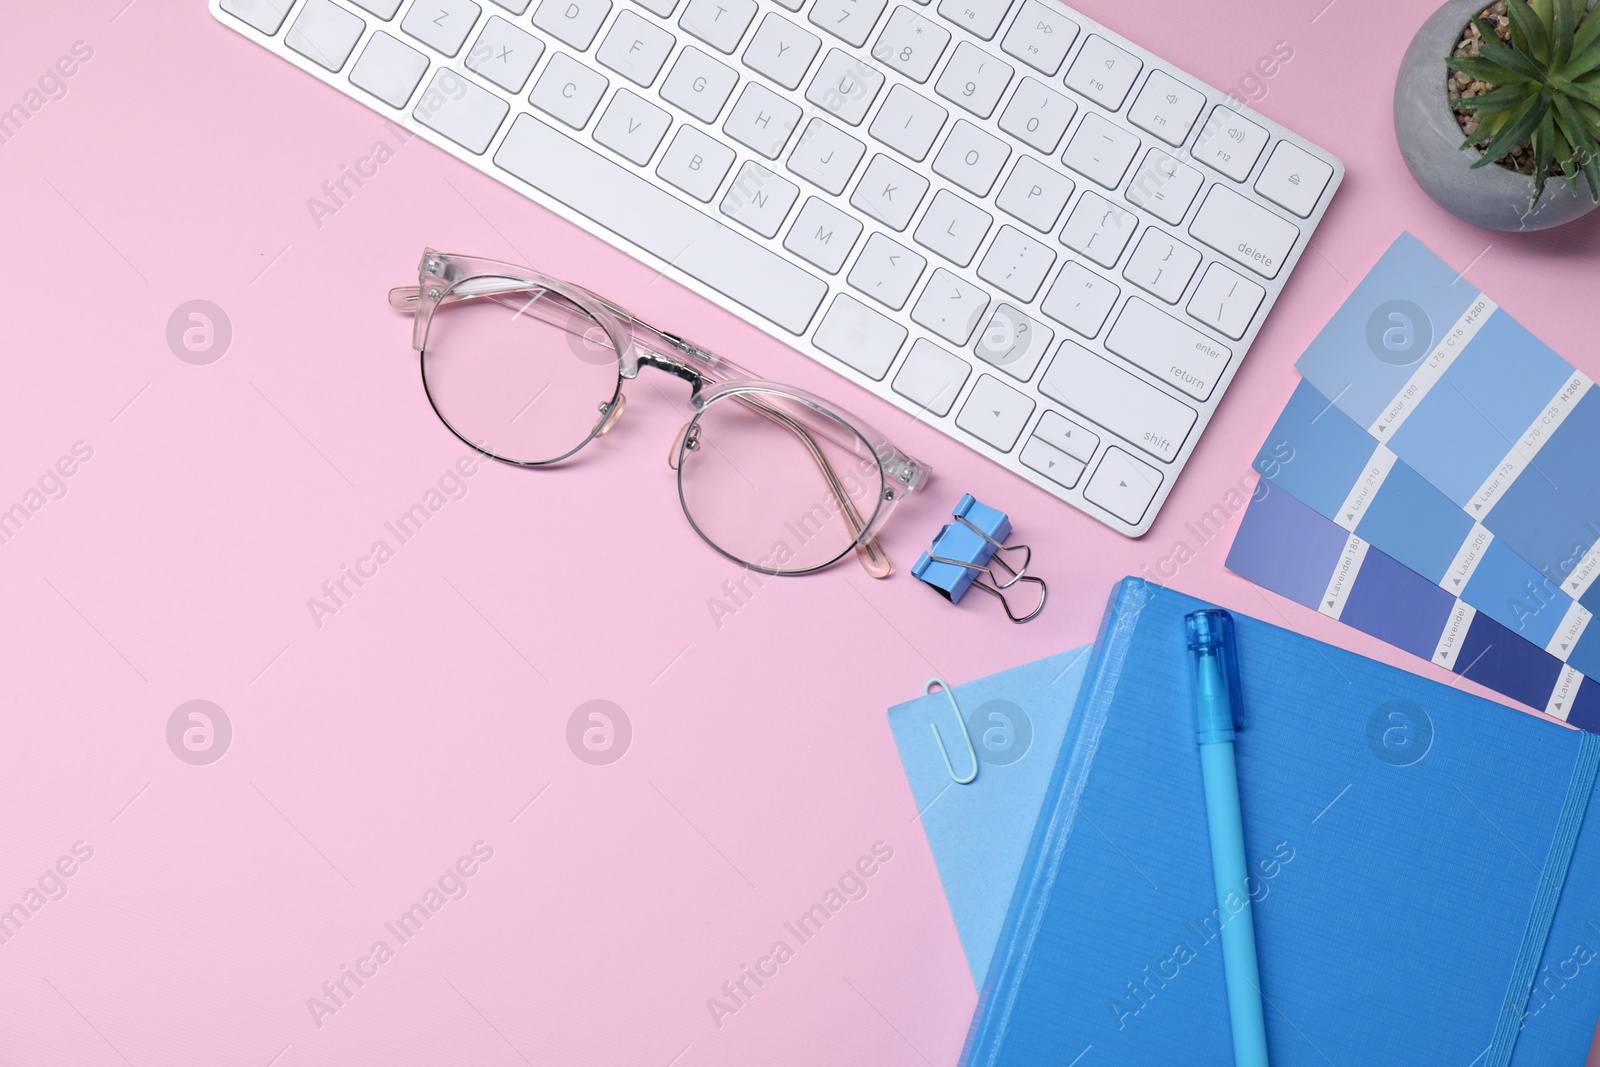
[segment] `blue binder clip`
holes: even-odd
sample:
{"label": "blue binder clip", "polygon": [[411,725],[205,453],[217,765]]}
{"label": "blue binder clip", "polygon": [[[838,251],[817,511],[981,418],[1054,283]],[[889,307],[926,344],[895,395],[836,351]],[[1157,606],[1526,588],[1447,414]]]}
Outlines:
{"label": "blue binder clip", "polygon": [[[965,494],[953,510],[954,521],[945,525],[934,539],[929,551],[922,554],[912,569],[913,576],[934,588],[953,603],[959,603],[969,589],[974,587],[998,597],[1010,621],[1021,623],[1036,617],[1044,607],[1047,590],[1043,580],[1027,574],[1032,549],[1025,545],[1008,545],[1004,543],[1011,532],[1011,524],[1005,513],[980,503],[970,494]],[[1004,592],[1021,582],[1033,583],[1039,586],[1039,602],[1026,614],[1019,617],[1013,611]],[[1023,553],[1020,567],[1014,569],[1001,555],[1002,551]],[[991,564],[999,564],[1010,576],[1003,580],[991,569]],[[986,574],[994,584],[985,584],[980,578]]]}

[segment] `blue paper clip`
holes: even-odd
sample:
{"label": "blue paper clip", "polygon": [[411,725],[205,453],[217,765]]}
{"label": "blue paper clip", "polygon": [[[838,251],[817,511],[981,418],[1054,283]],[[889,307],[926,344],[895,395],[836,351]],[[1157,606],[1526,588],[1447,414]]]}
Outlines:
{"label": "blue paper clip", "polygon": [[[1029,621],[1040,613],[1044,606],[1047,592],[1044,580],[1027,574],[1032,552],[1027,545],[1008,545],[1004,543],[1011,532],[1011,524],[1005,513],[980,503],[970,494],[965,494],[953,510],[954,521],[943,526],[928,552],[923,553],[912,568],[913,576],[934,588],[953,603],[959,603],[970,587],[974,587],[998,597],[1011,621],[1019,623]],[[1039,585],[1039,600],[1032,610],[1020,617],[1013,612],[1004,592],[1020,582],[1030,582]],[[1015,569],[1001,557],[1000,552],[1019,552],[1023,554],[1020,568]],[[1002,580],[989,567],[995,562],[1008,572],[1009,578]],[[986,573],[994,585],[984,584],[979,577]]]}

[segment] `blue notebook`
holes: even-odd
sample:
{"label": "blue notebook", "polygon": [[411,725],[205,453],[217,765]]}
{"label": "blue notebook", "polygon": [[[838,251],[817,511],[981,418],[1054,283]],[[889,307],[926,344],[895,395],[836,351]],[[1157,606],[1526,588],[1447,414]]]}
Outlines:
{"label": "blue notebook", "polygon": [[[1541,1065],[1583,1063],[1600,1015],[1600,815],[1585,821],[1600,766],[1600,737],[1549,723],[1236,613],[1246,724],[1236,748],[1268,1037],[1274,1066],[1369,1064]],[[988,972],[962,1060],[964,1067],[1233,1063],[1215,897],[1182,634],[1183,614],[1210,605],[1131,577],[1114,592]]]}

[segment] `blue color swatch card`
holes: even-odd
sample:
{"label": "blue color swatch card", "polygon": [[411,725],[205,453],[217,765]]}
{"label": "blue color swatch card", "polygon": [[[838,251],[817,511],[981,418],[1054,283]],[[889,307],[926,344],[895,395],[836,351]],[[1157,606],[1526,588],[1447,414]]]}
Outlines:
{"label": "blue color swatch card", "polygon": [[1310,385],[1463,511],[1591,613],[1600,608],[1600,481],[1594,466],[1600,451],[1600,389],[1410,235],[1402,234],[1358,286],[1296,364]]}
{"label": "blue color swatch card", "polygon": [[964,778],[973,768],[950,698],[941,691],[892,707],[887,714],[976,985],[984,980],[1083,678],[1091,649],[1086,646],[955,687],[953,693],[973,745],[978,774],[968,785],[954,782],[932,732],[936,725],[956,774]]}

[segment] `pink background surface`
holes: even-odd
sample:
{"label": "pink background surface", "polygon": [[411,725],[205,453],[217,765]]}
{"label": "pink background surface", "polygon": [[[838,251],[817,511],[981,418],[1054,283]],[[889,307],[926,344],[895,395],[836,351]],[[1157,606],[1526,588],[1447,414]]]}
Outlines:
{"label": "pink background surface", "polygon": [[[1133,572],[1423,673],[1450,676],[1239,580],[1221,566],[1238,519],[1207,543],[1186,528],[1232,489],[1295,383],[1293,359],[1395,235],[1407,227],[1590,374],[1600,376],[1591,320],[1600,214],[1554,235],[1493,236],[1452,220],[1426,200],[1405,172],[1390,132],[1390,88],[1401,52],[1432,3],[1252,3],[1083,0],[1082,9],[1218,86],[1235,86],[1279,40],[1294,49],[1257,106],[1343,158],[1348,180],[1151,534],[1127,541],[420,141],[411,141],[337,213],[315,224],[306,201],[387,134],[376,116],[215,23],[198,1],[8,5],[0,21],[0,104],[11,105],[80,40],[94,55],[0,152],[7,376],[0,397],[0,506],[10,506],[79,440],[94,454],[0,552],[6,762],[0,781],[0,908],[19,900],[79,840],[94,854],[0,951],[0,1064],[48,1064],[954,1064],[976,997],[883,713],[934,674],[965,681],[1090,640],[1112,581]],[[678,382],[635,383],[627,416],[580,464],[543,473],[487,464],[334,615],[315,625],[306,604],[431,488],[464,451],[428,410],[404,318],[385,306],[388,287],[412,282],[423,245],[527,263],[592,287],[758,371],[840,400],[936,468],[934,487],[898,512],[885,542],[900,571],[880,584],[853,566],[769,584],[718,627],[707,604],[739,570],[702,545],[682,519],[664,453],[682,418]],[[948,607],[907,573],[956,497],[966,490],[1010,512],[1053,591],[1041,620],[1014,628],[987,602]],[[854,900],[720,1027],[706,1005],[878,841],[894,852]],[[207,367],[178,361],[164,340],[169,315],[192,298],[215,301],[232,320],[232,347]],[[565,741],[568,716],[590,699],[615,701],[632,721],[632,747],[609,767],[581,763]],[[221,761],[192,767],[167,748],[167,718],[192,698],[222,706],[235,733]],[[481,840],[494,854],[406,944],[385,930]],[[319,1028],[306,1002],[382,938],[394,954]],[[1195,556],[1178,574],[1165,562],[1183,541]]]}

